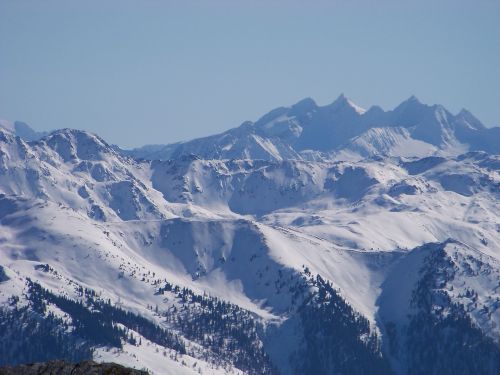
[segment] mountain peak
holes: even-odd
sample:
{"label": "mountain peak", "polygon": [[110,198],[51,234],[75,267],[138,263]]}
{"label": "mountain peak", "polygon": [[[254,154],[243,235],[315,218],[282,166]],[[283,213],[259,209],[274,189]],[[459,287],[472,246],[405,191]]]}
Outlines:
{"label": "mountain peak", "polygon": [[308,97],[299,101],[291,107],[291,115],[301,113],[308,112],[317,108],[317,104],[316,103],[312,98]]}
{"label": "mountain peak", "polygon": [[348,99],[344,93],[342,92],[338,97],[336,100],[337,101],[344,101],[348,100]]}
{"label": "mountain peak", "polygon": [[38,132],[34,130],[27,124],[23,122],[19,121],[15,121],[13,122],[5,120],[0,119],[0,128],[4,129],[21,138],[26,141],[34,141],[38,140],[48,134],[45,132]]}
{"label": "mountain peak", "polygon": [[419,99],[413,94],[405,101],[408,102],[412,102],[421,103]]}
{"label": "mountain peak", "polygon": [[24,122],[20,121],[15,121],[14,124],[15,134],[20,137],[24,139],[26,141],[36,141],[42,138],[46,135],[47,135],[47,132],[40,132],[36,131],[29,126],[29,125]]}
{"label": "mountain peak", "polygon": [[460,121],[464,123],[470,128],[477,130],[481,129],[483,130],[487,128],[482,124],[480,120],[475,117],[471,112],[464,108],[457,114],[456,118]]}
{"label": "mountain peak", "polygon": [[349,99],[346,97],[344,93],[341,93],[333,102],[331,105],[344,105],[349,103]]}
{"label": "mountain peak", "polygon": [[429,107],[427,105],[422,103],[415,95],[412,95],[406,100],[399,104],[394,110],[396,112],[404,112],[408,111],[408,110],[412,112],[416,110],[418,111],[424,108]]}
{"label": "mountain peak", "polygon": [[343,93],[341,93],[337,99],[331,104],[330,105],[331,108],[335,108],[336,109],[344,107],[348,107],[352,109],[359,114],[363,114],[367,111],[365,109],[361,107],[356,104]]}
{"label": "mountain peak", "polygon": [[100,137],[88,131],[67,128],[54,131],[41,140],[58,153],[66,161],[78,158],[84,160],[101,160],[104,154],[110,153],[114,153],[114,150]]}

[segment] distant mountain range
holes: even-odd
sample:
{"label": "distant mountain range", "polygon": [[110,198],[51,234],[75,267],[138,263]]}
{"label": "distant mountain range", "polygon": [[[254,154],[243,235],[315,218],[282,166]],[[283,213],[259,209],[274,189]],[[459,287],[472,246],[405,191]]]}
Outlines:
{"label": "distant mountain range", "polygon": [[48,134],[48,132],[37,132],[32,129],[29,125],[23,122],[18,121],[12,122],[4,120],[0,120],[0,128],[8,131],[20,137],[26,141],[34,141],[38,140],[42,138]]}
{"label": "distant mountain range", "polygon": [[454,116],[440,106],[426,106],[413,97],[389,112],[374,106],[366,112],[341,95],[331,106],[319,107],[309,98],[289,108],[278,108],[256,121],[214,136],[181,143],[123,151],[94,134],[75,129],[59,129],[47,134],[33,132],[25,124],[0,121],[0,366],[54,360],[112,362],[162,375],[229,374],[398,374],[499,374],[500,364],[500,164],[498,128],[486,128],[466,110]]}
{"label": "distant mountain range", "polygon": [[487,128],[465,108],[455,116],[440,105],[425,105],[413,96],[399,105],[394,110],[386,111],[376,105],[365,111],[342,94],[331,105],[319,106],[310,98],[304,99],[290,107],[282,107],[274,109],[255,122],[245,122],[240,126],[223,133],[190,141],[166,145],[145,146],[126,152],[130,155],[138,158],[165,160],[187,154],[194,154],[206,159],[257,159],[272,160],[321,158],[326,154],[341,154],[344,158],[350,155],[354,157],[376,155],[401,156],[428,156],[434,154],[456,155],[468,151],[485,151],[491,153],[500,153],[500,127]]}

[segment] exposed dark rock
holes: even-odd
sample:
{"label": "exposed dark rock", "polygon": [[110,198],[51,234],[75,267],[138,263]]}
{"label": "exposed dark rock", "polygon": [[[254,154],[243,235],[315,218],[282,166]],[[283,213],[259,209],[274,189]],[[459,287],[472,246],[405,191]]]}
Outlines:
{"label": "exposed dark rock", "polygon": [[112,363],[98,363],[91,361],[85,361],[78,363],[71,363],[64,361],[57,360],[48,362],[29,364],[12,367],[9,366],[0,368],[0,375],[37,375],[41,374],[54,375],[144,375],[148,372],[124,367],[120,365]]}

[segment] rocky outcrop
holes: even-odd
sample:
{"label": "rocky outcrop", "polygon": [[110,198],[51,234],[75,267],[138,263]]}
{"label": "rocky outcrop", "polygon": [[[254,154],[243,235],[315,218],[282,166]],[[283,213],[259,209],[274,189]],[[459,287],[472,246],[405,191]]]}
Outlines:
{"label": "rocky outcrop", "polygon": [[144,375],[148,372],[124,367],[120,365],[112,363],[98,363],[91,361],[84,361],[76,364],[58,360],[42,363],[29,364],[12,367],[0,367],[0,375],[38,375],[42,374],[59,375]]}

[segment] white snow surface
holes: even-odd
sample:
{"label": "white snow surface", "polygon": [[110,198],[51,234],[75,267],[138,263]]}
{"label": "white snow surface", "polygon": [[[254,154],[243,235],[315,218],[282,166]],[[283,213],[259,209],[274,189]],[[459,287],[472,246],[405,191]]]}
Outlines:
{"label": "white snow surface", "polygon": [[[253,136],[256,146],[275,157],[270,160],[208,160],[189,155],[166,161],[137,161],[119,154],[98,136],[86,132],[67,129],[56,131],[36,142],[29,143],[0,128],[0,263],[10,280],[0,283],[0,302],[5,304],[9,296],[21,294],[28,276],[56,293],[73,296],[77,285],[93,289],[127,309],[157,320],[145,306],[169,307],[161,296],[156,295],[152,276],[224,299],[250,311],[265,324],[279,324],[288,318],[290,299],[286,293],[277,293],[273,283],[281,269],[300,272],[306,267],[332,282],[346,300],[376,327],[379,299],[387,276],[402,256],[415,247],[431,242],[442,242],[451,237],[462,244],[446,251],[456,251],[458,260],[472,253],[498,270],[500,259],[500,156],[477,152],[456,156],[434,156],[435,147],[410,137],[407,128],[375,128],[351,141],[343,152],[357,152],[358,160],[323,159],[319,161],[286,160],[277,147],[258,135]],[[95,354],[98,361],[114,361],[160,374],[194,374],[201,368],[204,374],[241,373],[238,369],[218,369],[199,358],[186,357],[183,362],[174,360],[155,344],[143,339],[141,346],[125,345],[121,352],[101,347]],[[477,312],[489,303],[488,295],[498,295],[499,275],[488,276],[460,274],[453,298],[460,300],[459,285],[472,285],[479,292],[478,307],[471,314],[476,324],[495,339],[500,339],[498,312],[489,320]],[[49,264],[56,272],[45,273],[33,267],[39,264]]]}

